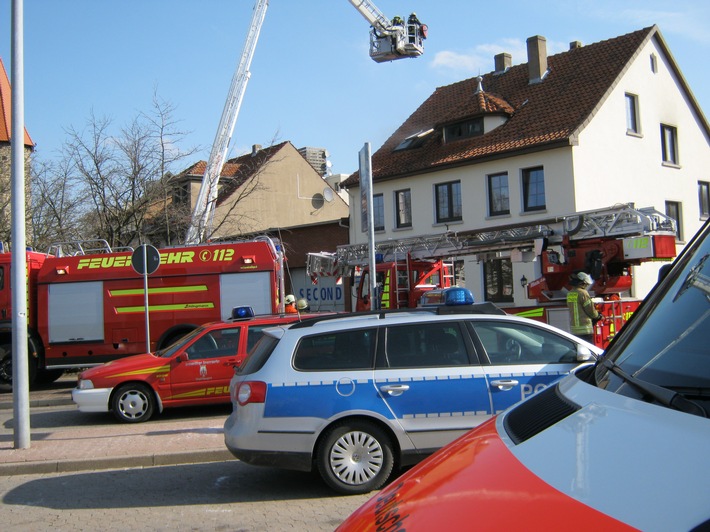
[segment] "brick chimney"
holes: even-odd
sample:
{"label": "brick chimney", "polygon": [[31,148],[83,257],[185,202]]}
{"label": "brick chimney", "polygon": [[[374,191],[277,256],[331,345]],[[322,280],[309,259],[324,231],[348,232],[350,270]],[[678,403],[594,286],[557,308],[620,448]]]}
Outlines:
{"label": "brick chimney", "polygon": [[541,36],[534,36],[527,39],[528,67],[530,84],[541,83],[547,71],[547,62],[546,39]]}
{"label": "brick chimney", "polygon": [[495,72],[497,74],[504,72],[512,66],[512,58],[511,54],[503,52],[498,54],[494,56]]}

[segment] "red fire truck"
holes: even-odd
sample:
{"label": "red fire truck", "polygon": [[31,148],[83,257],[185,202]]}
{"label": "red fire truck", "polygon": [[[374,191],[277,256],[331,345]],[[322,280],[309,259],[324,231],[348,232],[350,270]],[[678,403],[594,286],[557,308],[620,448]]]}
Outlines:
{"label": "red fire truck", "polygon": [[[601,298],[597,306],[604,319],[596,323],[595,344],[604,349],[642,301],[636,298],[620,297],[632,287],[632,266],[648,261],[663,260],[670,261],[676,254],[676,232],[674,220],[652,208],[636,208],[631,204],[621,204],[612,207],[562,216],[553,219],[501,228],[442,234],[379,242],[375,243],[376,265],[381,306],[389,308],[415,307],[424,291],[454,285],[452,258],[469,255],[477,257],[515,255],[517,262],[536,261],[540,277],[526,285],[527,297],[534,302],[529,306],[501,306],[502,310],[559,326],[568,323],[566,300],[567,284],[572,273],[579,270],[588,272],[595,281],[591,291],[593,297]],[[314,253],[309,256],[308,267],[310,276],[329,275],[351,276],[354,280],[355,310],[367,310],[369,280],[367,268],[368,244],[338,246],[336,253]],[[394,271],[403,282],[395,284],[385,279],[394,277]],[[350,275],[359,268],[361,275]]]}
{"label": "red fire truck", "polygon": [[[376,252],[375,276],[376,295],[375,309],[415,308],[423,295],[428,290],[453,287],[453,264],[440,259],[413,259],[409,253],[395,253],[384,255]],[[336,253],[324,252],[307,254],[307,273],[316,285],[320,277],[338,277],[341,283],[343,276],[351,276],[345,281],[350,286],[355,279],[355,302],[351,301],[352,297],[346,297],[346,308],[353,308],[356,312],[371,310],[371,285],[369,269],[367,265],[367,245],[345,245],[339,247]],[[346,290],[346,295],[350,296],[350,290]]]}
{"label": "red fire truck", "polygon": [[[105,241],[58,243],[47,254],[27,250],[28,331],[29,380],[54,381],[65,369],[94,366],[120,357],[146,352],[146,328],[144,279],[132,266],[132,250],[113,251]],[[159,268],[147,278],[150,340],[151,350],[165,347],[200,324],[229,318],[233,307],[249,305],[257,315],[280,312],[279,294],[282,287],[283,256],[279,248],[268,237],[246,242],[207,244],[161,249]],[[11,252],[0,252],[0,383],[10,384],[12,379],[11,360],[12,303],[10,289]]]}

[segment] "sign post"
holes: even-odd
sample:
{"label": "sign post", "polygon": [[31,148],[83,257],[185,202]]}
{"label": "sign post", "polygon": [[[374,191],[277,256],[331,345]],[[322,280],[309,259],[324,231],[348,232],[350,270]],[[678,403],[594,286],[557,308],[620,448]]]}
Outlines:
{"label": "sign post", "polygon": [[369,277],[370,285],[370,310],[380,309],[380,301],[377,283],[375,252],[374,221],[372,178],[371,151],[370,143],[366,142],[359,153],[359,165],[361,196],[361,222],[363,231],[367,231],[370,275]]}
{"label": "sign post", "polygon": [[160,256],[159,252],[154,246],[143,244],[133,252],[131,259],[131,263],[134,270],[139,274],[143,276],[144,284],[144,298],[145,320],[146,348],[146,353],[150,353],[150,336],[149,313],[148,284],[148,275],[154,273],[158,268],[160,264]]}

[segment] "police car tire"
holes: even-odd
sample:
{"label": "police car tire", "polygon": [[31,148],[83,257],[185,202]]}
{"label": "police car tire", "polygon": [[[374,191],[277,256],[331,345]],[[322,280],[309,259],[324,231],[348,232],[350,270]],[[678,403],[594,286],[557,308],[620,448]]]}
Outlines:
{"label": "police car tire", "polygon": [[[326,484],[335,491],[345,494],[364,494],[380,488],[388,479],[394,467],[394,458],[391,440],[385,431],[372,422],[360,420],[350,420],[333,425],[324,436],[317,451],[316,459],[319,472]],[[364,467],[363,452],[369,456],[368,467]]]}
{"label": "police car tire", "polygon": [[147,385],[139,383],[129,383],[121,386],[113,393],[111,400],[111,409],[114,416],[120,421],[130,423],[135,423],[147,421],[153,414],[155,407],[155,398],[153,392]]}

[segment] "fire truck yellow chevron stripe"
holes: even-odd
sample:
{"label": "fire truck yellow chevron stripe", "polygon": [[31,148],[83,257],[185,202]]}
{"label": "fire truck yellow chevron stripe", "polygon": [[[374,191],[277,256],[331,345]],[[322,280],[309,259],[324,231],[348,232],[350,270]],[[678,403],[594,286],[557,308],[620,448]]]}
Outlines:
{"label": "fire truck yellow chevron stripe", "polygon": [[[213,302],[194,302],[190,303],[173,304],[159,305],[149,305],[149,312],[184,311],[200,309],[213,309],[215,306]],[[117,307],[115,309],[118,314],[136,313],[140,312],[141,313],[145,312],[145,306],[141,305],[139,306]]]}
{"label": "fire truck yellow chevron stripe", "polygon": [[515,315],[523,317],[532,318],[539,318],[543,317],[544,313],[544,309],[540,307],[540,308],[531,309],[526,311],[518,312]]}
{"label": "fire truck yellow chevron stripe", "polygon": [[[207,291],[207,285],[193,285],[190,286],[162,287],[150,288],[148,290],[149,295],[154,294],[179,293],[186,293]],[[138,295],[143,295],[144,291],[141,287],[140,289],[131,289],[109,290],[110,296],[114,297]]]}
{"label": "fire truck yellow chevron stripe", "polygon": [[109,378],[116,378],[129,376],[148,375],[154,374],[157,376],[162,376],[167,374],[170,370],[170,364],[165,365],[153,368],[142,369],[121,373],[114,374],[109,376]]}

